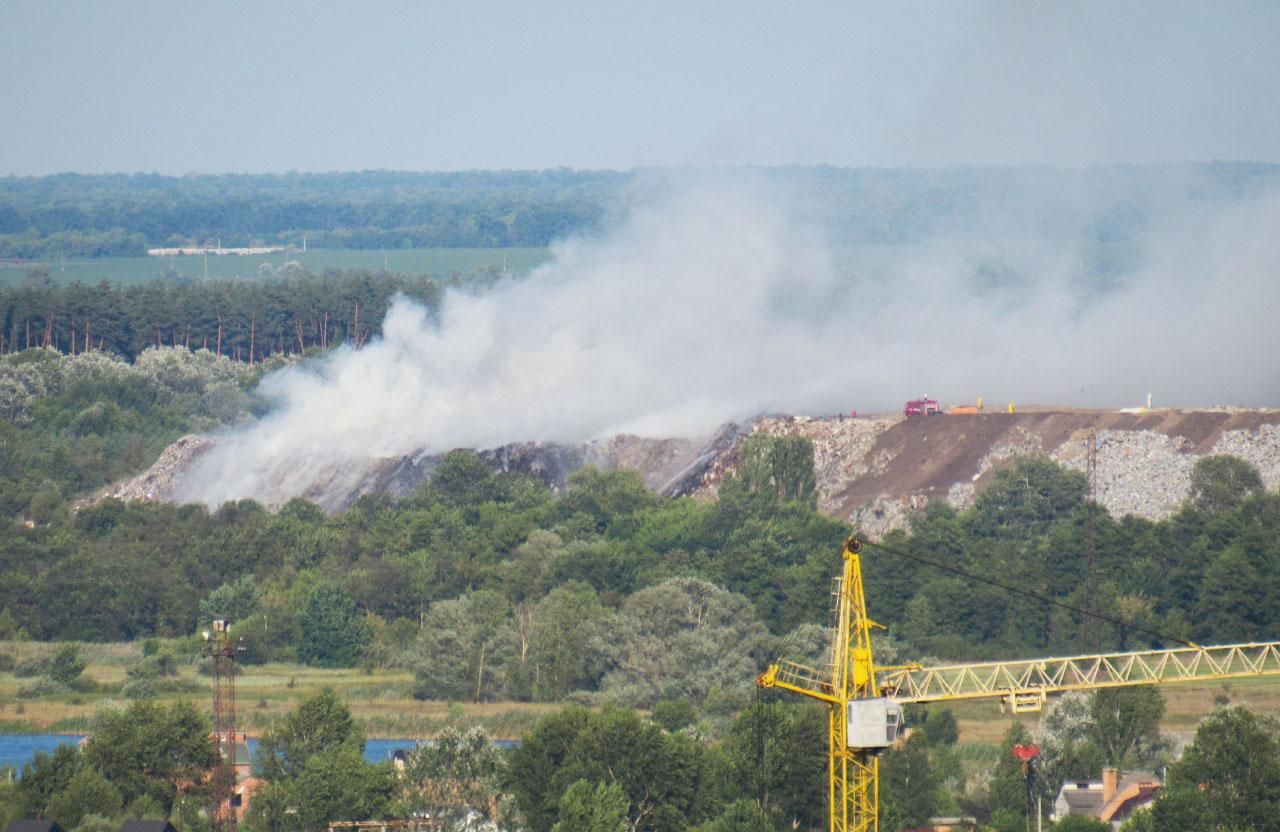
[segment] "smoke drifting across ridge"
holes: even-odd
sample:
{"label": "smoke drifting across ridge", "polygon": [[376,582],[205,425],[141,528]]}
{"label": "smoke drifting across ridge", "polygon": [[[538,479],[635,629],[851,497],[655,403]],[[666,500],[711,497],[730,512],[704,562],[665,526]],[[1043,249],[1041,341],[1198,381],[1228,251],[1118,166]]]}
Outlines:
{"label": "smoke drifting across ridge", "polygon": [[743,174],[706,174],[678,184],[666,176],[630,194],[629,208],[606,234],[557,243],[552,262],[485,295],[450,294],[437,321],[408,299],[394,302],[379,338],[359,350],[341,349],[320,362],[275,372],[262,383],[278,406],[255,425],[229,434],[185,476],[181,497],[211,505],[250,496],[273,506],[323,487],[366,460],[536,440],[576,442],[617,434],[699,437],[725,421],[767,412],[820,413],[891,410],[924,391],[943,400],[1110,406],[1136,404],[1150,391],[1159,405],[1280,404],[1280,326],[1280,196],[1238,203],[1213,217],[1171,208],[1163,227],[1132,246],[1129,267],[1105,281],[1089,275],[1084,242],[963,240],[901,246],[842,247],[804,194]]}

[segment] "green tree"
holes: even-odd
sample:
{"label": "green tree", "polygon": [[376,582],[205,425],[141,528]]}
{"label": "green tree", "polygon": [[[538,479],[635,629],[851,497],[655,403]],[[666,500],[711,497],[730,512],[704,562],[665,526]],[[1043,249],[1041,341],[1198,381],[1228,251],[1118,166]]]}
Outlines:
{"label": "green tree", "polygon": [[1020,829],[1028,813],[1027,779],[1023,763],[1012,752],[1014,745],[1031,743],[1031,735],[1021,723],[1015,722],[1010,725],[1001,744],[1001,752],[990,782],[988,805],[994,820],[1000,812],[1006,817],[1017,819]]}
{"label": "green tree", "polygon": [[880,763],[880,812],[884,828],[893,830],[925,826],[936,811],[939,785],[931,766],[927,741],[922,733],[913,732],[901,747],[888,750],[882,756]]}
{"label": "green tree", "polygon": [[1104,761],[1110,766],[1119,766],[1125,761],[1140,758],[1155,749],[1160,743],[1159,726],[1165,710],[1164,695],[1155,686],[1138,686],[1127,688],[1103,689],[1093,693],[1090,710],[1092,722],[1088,737],[1103,751]]}
{"label": "green tree", "polygon": [[125,804],[130,805],[140,800],[150,800],[166,814],[173,808],[179,782],[199,783],[215,762],[214,753],[208,738],[211,728],[207,719],[188,702],[178,702],[169,707],[148,701],[135,701],[123,710],[107,710],[97,717],[83,751],[84,759],[118,790]]}
{"label": "green tree", "polygon": [[342,747],[351,747],[361,752],[364,747],[364,736],[347,706],[333,689],[326,687],[313,696],[305,698],[288,714],[280,725],[267,731],[260,740],[256,766],[262,777],[268,780],[281,780],[298,776],[313,756]]}
{"label": "green tree", "polygon": [[549,832],[561,818],[562,800],[570,786],[581,779],[592,784],[617,783],[628,800],[627,827],[638,832],[676,832],[699,820],[695,814],[703,767],[701,748],[691,739],[668,733],[630,711],[608,708],[597,713],[573,706],[540,721],[524,742],[510,753],[510,785],[520,811],[532,832]]}
{"label": "green tree", "polygon": [[[1258,716],[1243,707],[1226,707],[1217,709],[1202,721],[1191,744],[1187,746],[1180,760],[1170,768],[1166,787],[1153,806],[1153,824],[1159,830],[1185,830],[1206,828],[1252,830],[1259,832],[1275,832],[1280,829],[1280,729],[1273,719]],[[1188,821],[1202,822],[1211,818],[1212,826],[1191,826]]]}
{"label": "green tree", "polygon": [[224,583],[208,595],[206,599],[200,602],[200,620],[203,625],[219,619],[231,622],[242,622],[256,612],[261,599],[260,580],[251,574],[242,576],[234,581]]}
{"label": "green tree", "polygon": [[812,703],[780,700],[760,703],[742,711],[734,721],[722,747],[724,774],[718,797],[726,804],[748,795],[764,807],[764,814],[776,828],[815,830],[826,829],[827,782],[825,749],[828,741],[828,725],[826,708]]}
{"label": "green tree", "polygon": [[750,682],[763,657],[768,634],[747,599],[702,580],[678,577],[634,593],[625,603],[616,638],[618,645],[618,667],[604,678],[605,691],[625,704],[646,707],[662,699],[684,697],[700,707],[714,694],[741,708],[749,700]]}
{"label": "green tree", "polygon": [[503,755],[486,732],[478,728],[464,730],[447,726],[432,742],[420,744],[406,755],[405,775],[412,788],[411,804],[415,809],[428,812],[432,818],[441,818],[454,823],[462,823],[470,812],[488,813],[491,800],[496,800],[501,791],[501,783],[507,772]]}
{"label": "green tree", "polygon": [[964,517],[964,524],[970,533],[979,537],[1020,541],[1045,535],[1054,524],[1085,505],[1086,482],[1083,474],[1065,469],[1047,458],[1019,458],[1013,467],[998,471]]}
{"label": "green tree", "polygon": [[301,641],[298,647],[298,658],[305,663],[323,667],[351,667],[357,663],[367,642],[368,636],[363,620],[349,594],[339,585],[321,582],[315,586],[309,594],[300,619]]}
{"label": "green tree", "polygon": [[739,495],[757,497],[776,503],[794,502],[811,507],[816,506],[816,478],[814,466],[812,440],[801,436],[773,436],[757,432],[748,437],[740,449],[737,470],[725,477],[721,487],[722,497],[734,500]]}
{"label": "green tree", "polygon": [[83,765],[82,755],[75,745],[66,744],[58,746],[52,753],[37,752],[31,761],[23,765],[21,775],[16,787],[21,815],[31,817],[43,816],[48,812],[51,802],[66,789]]}
{"label": "green tree", "polygon": [[929,746],[952,746],[958,741],[958,726],[953,712],[948,708],[935,708],[928,711],[923,728],[923,734]]}
{"label": "green tree", "polygon": [[395,771],[389,762],[372,765],[364,760],[359,749],[348,744],[314,754],[296,777],[282,783],[273,783],[268,788],[285,790],[291,805],[280,820],[283,829],[306,830],[323,829],[329,821],[356,818],[363,820],[384,818],[397,787]]}
{"label": "green tree", "polygon": [[628,828],[628,799],[621,786],[615,782],[593,784],[586,780],[577,780],[566,789],[560,801],[559,819],[552,828],[553,832],[626,832]]}
{"label": "green tree", "polygon": [[76,828],[87,814],[111,818],[118,817],[124,808],[120,792],[97,770],[89,766],[83,766],[71,779],[64,788],[49,801],[48,816],[55,818],[67,829]]}
{"label": "green tree", "polygon": [[727,805],[716,818],[695,828],[697,832],[776,832],[777,826],[760,808],[753,800],[735,800]]}
{"label": "green tree", "polygon": [[1251,495],[1263,491],[1263,483],[1257,468],[1244,460],[1230,455],[1213,455],[1200,458],[1192,468],[1188,504],[1195,510],[1210,516],[1216,516],[1235,510]]}
{"label": "green tree", "polygon": [[494,590],[477,590],[454,600],[437,602],[428,611],[417,649],[414,696],[420,699],[464,699],[477,702],[499,696],[515,641],[509,604],[502,594]]}
{"label": "green tree", "polygon": [[608,667],[608,634],[614,630],[613,613],[604,607],[593,588],[579,581],[571,581],[553,589],[533,608],[532,620],[528,623],[528,682],[536,699],[555,702],[574,690],[594,690]]}
{"label": "green tree", "polygon": [[86,667],[87,663],[80,654],[78,646],[74,644],[66,644],[59,649],[50,660],[46,674],[50,679],[64,685],[71,685],[78,680]]}

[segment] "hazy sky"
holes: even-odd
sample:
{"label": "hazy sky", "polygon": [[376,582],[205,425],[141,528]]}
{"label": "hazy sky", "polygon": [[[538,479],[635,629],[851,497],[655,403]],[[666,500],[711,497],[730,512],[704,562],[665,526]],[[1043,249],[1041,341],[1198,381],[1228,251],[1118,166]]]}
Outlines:
{"label": "hazy sky", "polygon": [[194,172],[375,169],[592,168],[733,164],[938,165],[972,163],[1053,163],[1229,159],[1280,162],[1280,3],[1276,2],[800,2],[395,2],[89,2],[0,0],[0,174],[124,171]]}

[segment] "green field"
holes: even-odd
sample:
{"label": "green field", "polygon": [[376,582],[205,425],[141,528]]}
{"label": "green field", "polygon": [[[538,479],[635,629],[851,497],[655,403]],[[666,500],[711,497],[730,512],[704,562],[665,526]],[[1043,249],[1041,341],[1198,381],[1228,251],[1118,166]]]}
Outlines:
{"label": "green field", "polygon": [[[197,279],[208,277],[240,279],[257,277],[264,263],[275,269],[293,260],[315,275],[327,268],[383,270],[415,275],[426,274],[443,276],[471,273],[492,267],[523,275],[552,258],[547,248],[419,248],[414,249],[364,250],[317,249],[306,252],[288,251],[258,256],[105,257],[44,261],[51,269],[51,275],[56,282],[95,284],[103,280],[120,285],[151,281],[170,269]],[[20,266],[0,267],[0,287],[14,287],[23,281],[28,263]]]}

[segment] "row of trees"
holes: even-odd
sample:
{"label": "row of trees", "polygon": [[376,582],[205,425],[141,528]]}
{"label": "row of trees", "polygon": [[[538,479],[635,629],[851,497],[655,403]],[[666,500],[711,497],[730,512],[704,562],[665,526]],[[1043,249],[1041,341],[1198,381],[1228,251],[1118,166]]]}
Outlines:
{"label": "row of trees", "polygon": [[157,281],[120,287],[104,281],[96,285],[53,283],[42,266],[28,269],[27,279],[17,288],[0,288],[0,355],[41,347],[69,354],[104,351],[131,361],[148,348],[175,347],[208,351],[248,363],[346,345],[358,346],[379,335],[388,308],[396,295],[408,296],[437,315],[448,287],[486,288],[502,277],[498,271],[440,278],[365,271],[327,269],[317,276],[294,264],[287,264],[273,278],[258,280]]}
{"label": "row of trees", "polygon": [[[662,178],[662,172],[627,173],[557,170],[443,173],[376,172],[266,176],[90,176],[66,174],[45,177],[0,179],[0,257],[37,257],[60,254],[136,254],[143,245],[283,243],[299,245],[305,233],[313,245],[342,248],[543,246],[572,232],[589,231],[650,178]],[[1254,194],[1280,182],[1280,169],[1273,165],[1217,163],[1155,166],[1113,166],[1076,170],[1036,168],[962,168],[943,170],[796,168],[741,171],[743,177],[808,195],[813,213],[831,212],[839,236],[858,242],[895,243],[945,235],[1017,238],[1073,238],[1102,241],[1133,238],[1172,205],[1213,204]],[[1002,211],[982,210],[997,201]]]}

